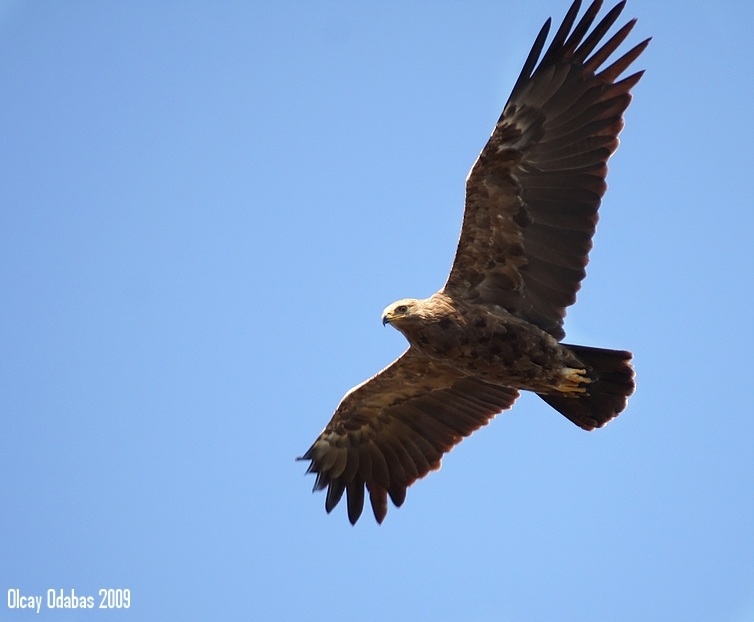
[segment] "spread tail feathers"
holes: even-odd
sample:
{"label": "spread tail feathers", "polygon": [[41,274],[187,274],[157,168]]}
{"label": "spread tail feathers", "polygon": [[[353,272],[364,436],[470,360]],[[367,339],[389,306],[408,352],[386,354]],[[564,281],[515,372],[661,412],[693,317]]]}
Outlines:
{"label": "spread tail feathers", "polygon": [[629,396],[633,393],[635,386],[633,369],[630,363],[632,356],[631,352],[603,349],[576,345],[562,344],[584,363],[593,380],[588,387],[588,394],[577,397],[539,394],[542,399],[578,426],[586,430],[602,427],[624,410]]}

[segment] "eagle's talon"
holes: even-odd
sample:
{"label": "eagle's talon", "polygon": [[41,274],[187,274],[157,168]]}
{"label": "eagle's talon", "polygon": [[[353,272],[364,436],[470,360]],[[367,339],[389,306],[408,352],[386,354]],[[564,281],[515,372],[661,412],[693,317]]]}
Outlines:
{"label": "eagle's talon", "polygon": [[588,392],[587,385],[593,381],[589,376],[587,370],[582,368],[566,368],[562,370],[563,378],[556,388],[559,392],[573,394],[585,394]]}

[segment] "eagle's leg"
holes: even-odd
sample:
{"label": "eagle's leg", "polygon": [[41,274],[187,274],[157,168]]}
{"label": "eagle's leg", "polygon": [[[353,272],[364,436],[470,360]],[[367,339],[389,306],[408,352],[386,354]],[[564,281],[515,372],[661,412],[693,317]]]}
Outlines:
{"label": "eagle's leg", "polygon": [[580,368],[570,368],[568,367],[561,370],[562,378],[556,386],[557,390],[562,393],[571,394],[575,396],[587,393],[587,385],[592,381],[586,369]]}

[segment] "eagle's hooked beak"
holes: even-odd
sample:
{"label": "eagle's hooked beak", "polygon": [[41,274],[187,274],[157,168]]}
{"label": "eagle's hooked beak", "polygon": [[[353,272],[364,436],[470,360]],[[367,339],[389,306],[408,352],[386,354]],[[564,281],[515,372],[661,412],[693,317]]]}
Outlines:
{"label": "eagle's hooked beak", "polygon": [[397,322],[398,323],[409,315],[409,311],[408,300],[405,305],[402,301],[397,302],[383,310],[382,321],[383,326]]}

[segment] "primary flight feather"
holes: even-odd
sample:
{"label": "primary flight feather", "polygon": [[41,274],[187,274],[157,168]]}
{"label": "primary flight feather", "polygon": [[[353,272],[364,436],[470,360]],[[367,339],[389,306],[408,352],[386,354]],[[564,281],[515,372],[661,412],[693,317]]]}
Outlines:
{"label": "primary flight feather", "polygon": [[646,39],[605,67],[607,61],[632,30],[636,20],[631,20],[602,42],[624,8],[622,1],[593,26],[602,1],[594,0],[577,23],[581,0],[575,0],[543,56],[550,20],[541,29],[491,136],[468,175],[462,230],[451,272],[442,290],[425,300],[403,299],[386,307],[382,321],[401,331],[411,345],[395,362],[345,395],[327,426],[302,458],[316,476],[314,490],[327,489],[325,508],[329,513],[346,493],[349,521],[355,524],[363,510],[366,491],[377,522],[386,518],[388,495],[396,506],[403,504],[409,485],[439,467],[443,454],[514,402],[520,390],[531,390],[585,431],[601,427],[623,411],[635,386],[630,352],[563,344],[565,309],[574,302],[585,273],[602,197],[606,190],[607,160],[616,149],[631,91],[643,71],[618,79],[650,42]]}

